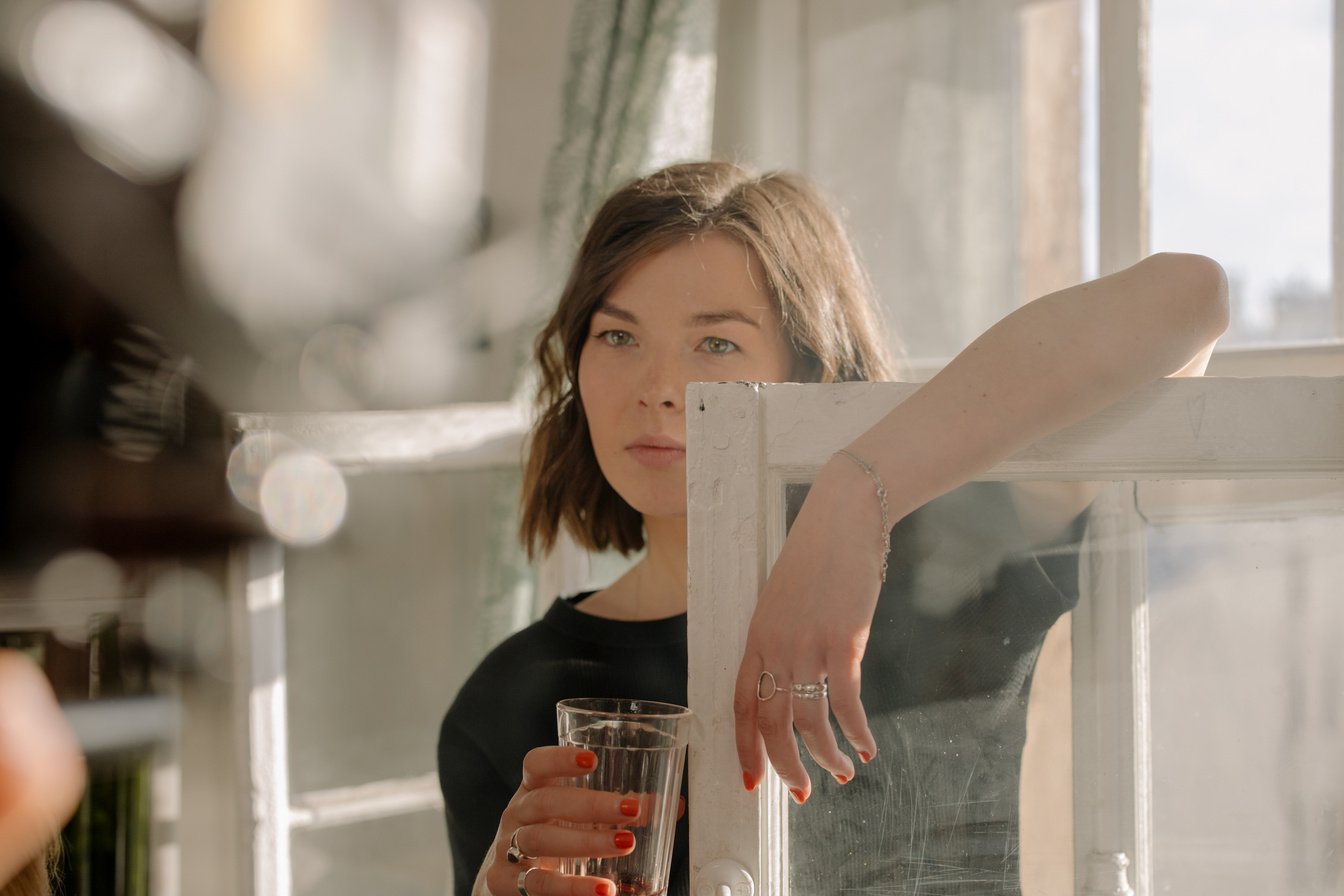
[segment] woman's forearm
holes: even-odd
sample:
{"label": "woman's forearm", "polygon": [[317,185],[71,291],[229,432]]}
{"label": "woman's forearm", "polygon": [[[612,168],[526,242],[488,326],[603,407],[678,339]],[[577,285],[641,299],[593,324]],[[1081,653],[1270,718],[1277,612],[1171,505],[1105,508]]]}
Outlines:
{"label": "woman's forearm", "polygon": [[891,522],[1041,438],[1103,408],[1150,381],[1180,372],[1199,372],[1228,320],[1226,281],[1221,268],[1209,258],[1162,253],[1115,274],[1045,296],[1018,309],[980,336],[936,376],[851,444],[855,453],[870,460],[891,492]]}

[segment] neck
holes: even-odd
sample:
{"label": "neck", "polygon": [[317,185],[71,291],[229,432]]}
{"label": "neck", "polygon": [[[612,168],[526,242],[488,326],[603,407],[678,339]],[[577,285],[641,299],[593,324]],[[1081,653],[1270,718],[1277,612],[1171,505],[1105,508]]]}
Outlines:
{"label": "neck", "polygon": [[645,529],[647,538],[646,556],[640,565],[646,567],[646,587],[651,587],[657,594],[666,594],[662,604],[671,610],[670,615],[685,612],[687,603],[687,528],[685,518],[645,518]]}
{"label": "neck", "polygon": [[582,611],[607,618],[634,621],[668,618],[685,612],[687,605],[687,538],[685,518],[645,518],[646,552],[644,557],[611,586],[579,605]]}

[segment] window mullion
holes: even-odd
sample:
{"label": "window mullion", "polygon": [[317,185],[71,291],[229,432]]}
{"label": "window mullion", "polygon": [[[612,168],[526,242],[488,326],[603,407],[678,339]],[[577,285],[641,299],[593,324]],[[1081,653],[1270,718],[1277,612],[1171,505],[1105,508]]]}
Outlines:
{"label": "window mullion", "polygon": [[1331,147],[1332,166],[1331,179],[1332,207],[1331,222],[1332,272],[1331,292],[1334,308],[1334,334],[1336,338],[1344,338],[1344,159],[1341,152],[1344,148],[1344,0],[1335,0],[1333,10],[1333,30],[1332,53],[1333,67],[1331,112],[1332,120]]}
{"label": "window mullion", "polygon": [[1105,275],[1129,266],[1148,254],[1149,167],[1147,31],[1149,0],[1098,0],[1098,187],[1099,273]]}

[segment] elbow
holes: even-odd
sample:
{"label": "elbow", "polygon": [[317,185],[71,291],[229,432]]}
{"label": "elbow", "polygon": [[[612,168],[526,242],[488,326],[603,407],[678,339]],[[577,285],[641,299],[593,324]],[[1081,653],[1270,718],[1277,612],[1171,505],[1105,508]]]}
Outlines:
{"label": "elbow", "polygon": [[1202,255],[1181,253],[1161,253],[1150,258],[1154,263],[1162,265],[1164,278],[1175,287],[1174,298],[1190,330],[1198,335],[1203,344],[1210,344],[1224,333],[1230,322],[1230,310],[1227,277],[1221,265],[1211,258]]}

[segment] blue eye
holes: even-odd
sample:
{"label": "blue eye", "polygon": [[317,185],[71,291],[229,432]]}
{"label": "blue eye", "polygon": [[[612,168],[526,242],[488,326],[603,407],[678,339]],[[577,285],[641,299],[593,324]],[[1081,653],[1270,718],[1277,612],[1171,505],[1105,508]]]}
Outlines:
{"label": "blue eye", "polygon": [[713,354],[727,354],[735,351],[739,348],[735,344],[729,340],[718,337],[707,337],[701,344],[707,352]]}
{"label": "blue eye", "polygon": [[633,337],[628,332],[620,330],[607,330],[595,334],[595,338],[607,345],[614,347],[620,347],[632,344],[634,341]]}

